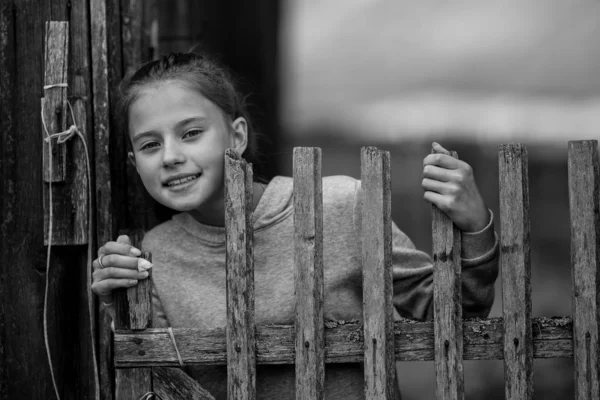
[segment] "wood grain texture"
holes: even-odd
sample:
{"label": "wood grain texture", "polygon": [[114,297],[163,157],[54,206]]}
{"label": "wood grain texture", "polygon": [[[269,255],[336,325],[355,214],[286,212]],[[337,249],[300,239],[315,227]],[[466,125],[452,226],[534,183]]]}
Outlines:
{"label": "wood grain texture", "polygon": [[529,206],[528,163],[527,149],[520,143],[500,145],[499,156],[499,178],[501,235],[500,240],[500,267],[502,279],[503,318],[505,331],[504,342],[505,399],[518,400],[533,399],[533,356],[531,315],[532,311],[531,294],[530,231]]}
{"label": "wood grain texture", "polygon": [[391,218],[391,177],[389,152],[379,150],[373,147],[364,147],[361,151],[361,183],[363,200],[362,209],[362,230],[361,234],[362,248],[364,344],[365,397],[369,399],[393,399],[395,395],[394,329],[392,298],[393,294],[391,253],[392,249]]}
{"label": "wood grain texture", "polygon": [[[75,137],[60,145],[57,138],[52,140],[52,176],[49,176],[50,160],[48,143],[44,141],[44,169],[45,181],[56,183],[52,188],[52,205],[49,204],[49,185],[44,185],[44,231],[48,232],[50,205],[53,213],[52,245],[63,245],[84,244],[88,242],[89,206],[89,188],[87,159],[84,145],[79,137]],[[47,21],[46,26],[46,44],[44,85],[69,84],[69,91],[74,94],[71,98],[72,108],[67,105],[67,87],[54,87],[43,90],[42,105],[47,132],[43,130],[42,137],[65,131],[68,125],[76,124],[86,140],[88,113],[84,95],[76,95],[87,90],[85,77],[87,65],[70,65],[72,59],[85,58],[85,48],[80,39],[75,39],[69,44],[69,30],[82,31],[79,25],[87,23],[85,17],[83,20],[77,19],[74,27],[63,21]],[[77,73],[67,74],[74,66]],[[45,232],[45,244],[48,244],[48,236]],[[69,58],[69,50],[74,54]],[[75,79],[79,74],[82,79]],[[77,88],[72,86],[77,82]]]}
{"label": "wood grain texture", "polygon": [[[152,323],[152,302],[151,298],[152,282],[152,269],[150,269],[148,279],[140,280],[136,286],[122,290],[118,290],[114,292],[115,313],[115,329],[143,330],[150,327]],[[152,389],[151,368],[124,368],[126,369],[115,369],[115,399],[120,400],[138,399]],[[150,252],[142,252],[142,257],[151,262],[152,258]]]}
{"label": "wood grain texture", "polygon": [[570,141],[568,148],[569,199],[571,224],[571,254],[573,289],[573,336],[575,380],[575,400],[597,399],[600,392],[599,325],[600,321],[599,296],[600,225],[599,220],[599,176],[598,143],[595,139],[588,141]]}
{"label": "wood grain texture", "polygon": [[[151,366],[179,366],[178,360],[173,351],[173,346],[166,329],[152,328],[139,332],[120,330],[115,331],[115,366],[120,367]],[[227,358],[227,348],[224,328],[208,332],[197,329],[174,329],[181,356],[186,365],[225,365]],[[464,340],[463,338],[464,360],[503,360],[503,323],[501,317],[492,319],[470,320],[463,322]],[[363,362],[364,357],[364,329],[362,323],[347,321],[325,321],[325,363]],[[533,340],[533,354],[535,358],[570,358],[573,354],[572,346],[573,332],[572,320],[567,317],[561,318],[533,318],[532,324]],[[433,322],[418,322],[409,320],[394,323],[395,357],[396,361],[430,361],[434,359],[434,339]],[[289,324],[279,326],[256,326],[256,361],[260,364],[293,364],[295,359],[295,328]]]}
{"label": "wood grain texture", "polygon": [[324,363],[324,334],[323,311],[324,294],[323,271],[323,212],[321,162],[321,149],[296,147],[294,151],[293,170],[294,224],[295,301],[295,312],[296,400],[323,399],[325,374]]}
{"label": "wood grain texture", "polygon": [[94,159],[95,163],[95,177],[96,181],[95,196],[97,243],[100,245],[113,239],[111,186],[110,157],[110,123],[109,114],[110,110],[109,95],[107,33],[107,21],[106,0],[90,0],[90,28],[93,92],[93,126],[95,149]]}
{"label": "wood grain texture", "polygon": [[6,359],[7,354],[6,325],[6,310],[11,308],[6,305],[8,301],[6,296],[7,266],[12,264],[9,257],[13,250],[9,250],[10,246],[7,239],[12,226],[15,222],[13,209],[16,208],[14,187],[16,176],[7,172],[14,170],[15,159],[13,155],[15,150],[16,141],[12,139],[15,133],[15,121],[17,117],[15,110],[15,80],[16,66],[15,39],[14,35],[15,29],[15,20],[13,12],[13,6],[10,1],[0,1],[0,140],[3,144],[0,150],[0,222],[0,274],[0,399],[8,399],[8,367]]}
{"label": "wood grain texture", "polygon": [[[94,146],[95,188],[94,207],[96,214],[96,245],[100,246],[114,238],[113,225],[113,214],[111,174],[110,145],[110,117],[108,63],[107,19],[106,0],[90,0],[90,27],[93,110],[93,134]],[[114,396],[114,374],[112,366],[112,333],[110,326],[112,319],[106,306],[99,305],[98,314],[98,364],[100,384],[100,395],[102,400],[112,400]]]}
{"label": "wood grain texture", "polygon": [[256,370],[255,347],[254,304],[254,285],[252,247],[252,184],[251,171],[244,160],[232,150],[228,149],[225,155],[225,212],[226,246],[227,318],[227,348],[228,398],[234,400],[250,400],[256,398]]}
{"label": "wood grain texture", "polygon": [[[69,37],[69,23],[65,21],[47,21],[45,27],[44,85],[68,84]],[[59,86],[43,90],[43,110],[45,123],[49,134],[60,132],[66,130],[67,112],[67,87]],[[44,141],[43,161],[44,169],[44,182],[64,182],[66,175],[66,144],[58,144],[56,137],[52,142],[52,172],[50,172],[50,156],[49,151],[50,145]],[[42,138],[46,138],[46,132],[42,130]]]}
{"label": "wood grain texture", "polygon": [[[446,214],[433,205],[432,210],[432,224],[433,258],[434,264],[433,275],[434,287],[433,291],[435,344],[436,354],[435,360],[436,382],[436,394],[438,399],[459,400],[464,399],[463,347],[462,314],[461,265],[460,257],[461,251],[461,240],[460,231]],[[449,155],[458,158],[456,152],[450,152]]]}
{"label": "wood grain texture", "polygon": [[163,400],[214,400],[214,397],[197,382],[179,368],[172,368],[156,367],[152,369],[152,375],[153,391]]}

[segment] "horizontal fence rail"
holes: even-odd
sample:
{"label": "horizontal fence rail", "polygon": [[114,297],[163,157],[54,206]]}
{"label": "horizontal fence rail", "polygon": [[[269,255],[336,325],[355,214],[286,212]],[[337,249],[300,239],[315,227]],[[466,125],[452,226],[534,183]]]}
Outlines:
{"label": "horizontal fence rail", "polygon": [[[116,330],[115,335],[114,359],[116,367],[151,366],[155,365],[170,366],[179,365],[167,330],[162,328],[153,328],[140,332]],[[225,332],[221,329],[208,332],[197,329],[173,329],[177,337],[180,354],[186,365],[224,365],[226,361],[226,345]],[[462,321],[463,336],[464,360],[500,360],[504,358],[503,351],[504,330],[502,318],[493,318],[473,321]],[[534,358],[571,358],[573,354],[573,329],[571,317],[562,318],[533,318],[532,325]],[[395,361],[430,361],[434,359],[434,343],[433,322],[416,322],[407,319],[406,322],[394,322]],[[325,322],[332,327],[325,329],[325,363],[362,362],[364,353],[363,342],[363,324],[355,322]],[[292,364],[295,358],[294,329],[292,325],[279,325],[277,326],[256,326],[256,334],[257,364]]]}
{"label": "horizontal fence rail", "polygon": [[[365,363],[365,397],[370,400],[392,399],[394,395],[394,361],[435,361],[437,399],[464,399],[463,360],[505,360],[505,399],[533,399],[533,358],[574,358],[575,400],[595,399],[600,391],[599,306],[600,263],[599,168],[597,141],[571,141],[569,145],[569,197],[571,217],[571,249],[573,285],[573,317],[532,318],[528,163],[526,147],[520,144],[502,145],[499,150],[500,239],[499,262],[502,278],[503,317],[463,320],[462,315],[461,287],[461,233],[445,214],[433,206],[432,219],[434,275],[433,294],[434,320],[423,322],[393,318],[391,262],[391,187],[390,154],[372,147],[363,148],[361,155],[361,254],[363,262],[363,321],[323,321],[324,291],[322,182],[320,148],[295,148],[294,155],[294,252],[296,302],[294,323],[289,325],[254,325],[253,239],[252,224],[252,168],[230,150],[226,156],[226,199],[228,327],[214,330],[148,328],[151,314],[149,283],[124,291],[117,300],[117,321],[114,336],[114,363],[117,370],[117,398],[126,398],[137,388],[151,390],[150,375],[158,382],[162,372],[158,367],[178,367],[181,360],[186,365],[228,365],[228,399],[255,399],[256,364],[296,364],[296,399],[322,399],[324,395],[325,365],[329,363]],[[126,385],[126,379],[140,379],[141,385]],[[173,351],[173,336],[177,338],[178,354]]]}

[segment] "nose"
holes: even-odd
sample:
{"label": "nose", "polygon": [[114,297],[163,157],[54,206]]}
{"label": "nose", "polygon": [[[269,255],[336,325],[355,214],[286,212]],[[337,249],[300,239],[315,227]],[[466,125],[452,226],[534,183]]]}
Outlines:
{"label": "nose", "polygon": [[185,160],[185,156],[181,148],[177,144],[172,141],[166,141],[164,144],[162,161],[164,167],[171,167],[184,162]]}

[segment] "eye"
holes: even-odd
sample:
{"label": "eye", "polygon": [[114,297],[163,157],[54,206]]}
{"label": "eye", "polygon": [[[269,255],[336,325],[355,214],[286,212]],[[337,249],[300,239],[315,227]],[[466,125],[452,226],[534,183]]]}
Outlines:
{"label": "eye", "polygon": [[140,150],[147,150],[152,149],[160,145],[159,144],[158,142],[149,142],[147,143],[146,143],[140,147]]}
{"label": "eye", "polygon": [[189,137],[195,137],[199,135],[204,131],[195,127],[194,129],[187,130],[182,137],[184,138]]}

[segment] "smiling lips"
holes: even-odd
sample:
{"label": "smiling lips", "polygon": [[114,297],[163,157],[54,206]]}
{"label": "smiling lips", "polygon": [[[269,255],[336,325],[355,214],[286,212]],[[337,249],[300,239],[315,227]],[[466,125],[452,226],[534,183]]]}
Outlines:
{"label": "smiling lips", "polygon": [[201,174],[199,173],[197,174],[189,175],[177,178],[172,178],[166,181],[163,185],[164,186],[171,187],[176,186],[190,182],[198,178]]}

